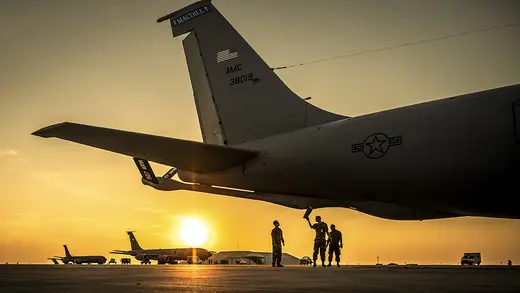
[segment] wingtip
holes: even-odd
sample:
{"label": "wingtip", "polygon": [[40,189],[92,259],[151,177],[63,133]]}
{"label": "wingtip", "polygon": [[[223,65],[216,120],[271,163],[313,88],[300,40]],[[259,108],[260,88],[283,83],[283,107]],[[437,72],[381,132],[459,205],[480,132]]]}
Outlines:
{"label": "wingtip", "polygon": [[33,133],[30,134],[33,135],[45,138],[52,137],[52,130],[56,128],[60,127],[68,123],[69,122],[62,122],[60,123],[59,123],[47,126],[33,132]]}

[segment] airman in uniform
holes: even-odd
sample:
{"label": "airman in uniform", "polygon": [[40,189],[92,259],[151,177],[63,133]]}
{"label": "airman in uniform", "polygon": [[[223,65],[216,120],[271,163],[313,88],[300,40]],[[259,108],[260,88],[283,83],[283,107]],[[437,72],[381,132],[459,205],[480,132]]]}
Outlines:
{"label": "airman in uniform", "polygon": [[316,263],[317,259],[318,251],[320,252],[320,257],[322,262],[322,266],[326,268],[325,261],[325,252],[327,243],[326,234],[330,239],[330,233],[329,235],[328,227],[326,223],[321,221],[321,217],[316,215],[316,223],[312,225],[309,219],[310,218],[306,218],[309,224],[310,228],[316,230],[316,235],[314,241],[313,262],[313,266],[316,267]]}
{"label": "airman in uniform", "polygon": [[272,265],[274,268],[276,264],[277,267],[284,267],[281,263],[282,253],[282,245],[284,246],[285,244],[282,231],[279,227],[279,223],[276,219],[273,223],[275,227],[276,228],[273,228],[271,232],[272,242]]}
{"label": "airman in uniform", "polygon": [[343,248],[342,233],[338,230],[335,229],[335,225],[333,224],[330,226],[331,230],[329,240],[330,245],[329,243],[328,267],[331,267],[332,257],[333,259],[333,255],[335,252],[335,258],[337,265],[337,267],[340,267],[340,257],[341,253],[340,249]]}

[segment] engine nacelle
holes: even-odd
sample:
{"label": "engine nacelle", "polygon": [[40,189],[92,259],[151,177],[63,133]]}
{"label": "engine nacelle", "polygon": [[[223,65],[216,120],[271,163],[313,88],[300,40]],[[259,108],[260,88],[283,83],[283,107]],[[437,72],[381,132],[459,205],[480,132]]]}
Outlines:
{"label": "engine nacelle", "polygon": [[174,264],[175,262],[171,256],[165,255],[161,255],[157,257],[158,264]]}
{"label": "engine nacelle", "polygon": [[146,254],[138,254],[140,255],[136,255],[135,258],[140,261],[142,261],[149,260]]}

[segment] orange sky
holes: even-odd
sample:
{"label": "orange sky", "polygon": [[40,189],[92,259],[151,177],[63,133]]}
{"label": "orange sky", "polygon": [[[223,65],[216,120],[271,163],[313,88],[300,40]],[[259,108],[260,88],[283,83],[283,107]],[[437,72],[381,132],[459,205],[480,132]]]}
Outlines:
{"label": "orange sky", "polygon": [[[2,136],[0,143],[0,262],[47,262],[46,257],[63,254],[62,244],[68,244],[73,254],[107,254],[111,249],[129,249],[126,229],[132,229],[144,248],[182,246],[178,233],[179,217],[190,216],[204,219],[210,227],[210,239],[205,247],[215,251],[240,249],[269,251],[272,220],[279,219],[286,238],[285,251],[299,257],[312,254],[313,233],[302,218],[303,212],[267,203],[192,192],[161,192],[142,185],[139,174],[131,158],[55,139],[46,140],[30,135],[35,129],[58,122],[68,121],[201,141],[201,137],[181,40],[172,38],[169,25],[155,23],[156,18],[187,5],[192,1],[88,1],[82,2],[10,0],[0,2],[0,132]],[[271,66],[280,66],[495,26],[518,21],[519,1],[298,1],[215,0],[214,4]],[[300,96],[312,96],[314,105],[339,113],[353,116],[474,91],[518,83],[520,79],[520,27],[510,28],[280,71],[281,78]],[[343,232],[345,243],[342,261],[352,263],[374,263],[379,255],[381,262],[457,263],[464,252],[482,251],[484,263],[520,262],[520,221],[474,218],[410,222],[388,221],[338,207],[313,211]],[[154,165],[157,173],[162,174],[169,167]]]}

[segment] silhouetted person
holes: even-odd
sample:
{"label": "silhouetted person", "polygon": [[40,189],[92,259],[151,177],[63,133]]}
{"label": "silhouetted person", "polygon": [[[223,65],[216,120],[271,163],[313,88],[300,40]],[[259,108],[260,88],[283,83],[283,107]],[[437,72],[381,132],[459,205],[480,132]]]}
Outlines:
{"label": "silhouetted person", "polygon": [[508,260],[508,266],[512,266],[512,261],[510,260]]}
{"label": "silhouetted person", "polygon": [[333,259],[333,255],[335,252],[335,259],[338,267],[340,267],[340,264],[339,266],[341,252],[340,249],[343,248],[342,235],[340,231],[335,229],[335,225],[333,224],[330,226],[331,230],[329,239],[330,245],[329,243],[328,267],[331,267],[332,257]]}
{"label": "silhouetted person", "polygon": [[329,235],[328,227],[326,223],[321,221],[321,217],[316,215],[316,223],[312,225],[309,219],[310,218],[306,218],[308,222],[310,227],[316,231],[316,235],[314,241],[313,262],[313,266],[316,267],[316,263],[317,259],[318,251],[319,250],[322,263],[322,266],[325,267],[325,261],[326,239],[326,234],[330,239],[330,233]]}
{"label": "silhouetted person", "polygon": [[281,263],[282,253],[282,245],[284,245],[284,241],[283,234],[282,230],[279,227],[279,223],[276,219],[273,223],[275,227],[271,232],[272,242],[272,265],[274,268],[276,264],[277,267],[284,267]]}

